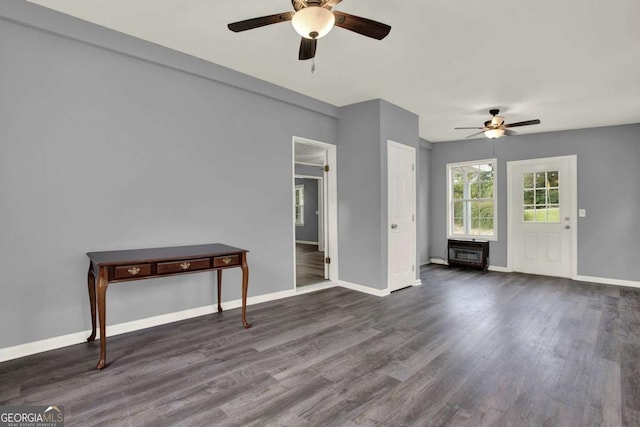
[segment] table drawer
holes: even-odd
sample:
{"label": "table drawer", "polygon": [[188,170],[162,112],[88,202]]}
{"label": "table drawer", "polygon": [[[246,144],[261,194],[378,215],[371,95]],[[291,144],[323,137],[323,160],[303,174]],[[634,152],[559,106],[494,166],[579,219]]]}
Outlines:
{"label": "table drawer", "polygon": [[236,254],[237,255],[230,255],[226,256],[216,257],[213,260],[213,266],[215,267],[219,267],[232,266],[240,264],[240,256]]}
{"label": "table drawer", "polygon": [[119,266],[115,267],[115,274],[114,272],[115,279],[124,279],[129,278],[142,277],[151,275],[151,264],[135,264],[137,265]]}
{"label": "table drawer", "polygon": [[165,274],[199,270],[206,269],[210,268],[210,258],[202,258],[200,259],[182,260],[178,261],[157,263],[157,274]]}

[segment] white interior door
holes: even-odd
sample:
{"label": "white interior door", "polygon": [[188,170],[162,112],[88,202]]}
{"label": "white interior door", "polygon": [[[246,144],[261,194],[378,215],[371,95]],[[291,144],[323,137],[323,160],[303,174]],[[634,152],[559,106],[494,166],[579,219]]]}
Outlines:
{"label": "white interior door", "polygon": [[416,230],[415,215],[416,211],[415,148],[388,140],[388,286],[391,291],[415,284],[416,278],[415,265],[416,255]]}
{"label": "white interior door", "polygon": [[575,276],[575,216],[577,212],[576,190],[576,156],[565,156],[512,162],[508,162],[509,188],[508,192],[509,224],[509,238],[508,247],[511,270],[526,273],[570,278]]}

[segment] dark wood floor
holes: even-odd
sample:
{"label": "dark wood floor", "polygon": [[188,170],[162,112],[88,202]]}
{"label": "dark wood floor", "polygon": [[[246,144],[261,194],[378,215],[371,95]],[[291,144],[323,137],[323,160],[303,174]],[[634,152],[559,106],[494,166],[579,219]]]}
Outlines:
{"label": "dark wood floor", "polygon": [[254,327],[247,331],[241,327],[239,309],[110,338],[108,370],[95,372],[98,344],[82,344],[0,364],[0,405],[37,404],[65,406],[67,425],[87,425],[344,426],[640,426],[640,290],[518,274],[485,273],[430,266],[422,270],[423,285],[380,298],[340,288],[334,288],[249,307],[248,316]]}
{"label": "dark wood floor", "polygon": [[296,286],[299,287],[318,283],[326,281],[324,278],[324,252],[318,252],[318,245],[313,245],[296,243]]}

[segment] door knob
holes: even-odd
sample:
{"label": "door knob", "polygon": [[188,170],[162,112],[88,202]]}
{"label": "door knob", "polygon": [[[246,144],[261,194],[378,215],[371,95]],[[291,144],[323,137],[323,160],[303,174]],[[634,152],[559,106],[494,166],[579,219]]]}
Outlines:
{"label": "door knob", "polygon": [[566,229],[570,229],[570,225],[565,225],[564,229],[565,228]]}
{"label": "door knob", "polygon": [[398,228],[398,225],[396,224],[391,224],[391,228],[394,229]]}

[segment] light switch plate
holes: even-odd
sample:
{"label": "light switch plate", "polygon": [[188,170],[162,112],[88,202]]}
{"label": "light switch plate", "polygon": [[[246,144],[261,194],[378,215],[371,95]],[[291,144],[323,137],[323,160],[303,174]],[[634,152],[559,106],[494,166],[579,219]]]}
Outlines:
{"label": "light switch plate", "polygon": [[586,217],[586,209],[579,209],[579,217]]}

